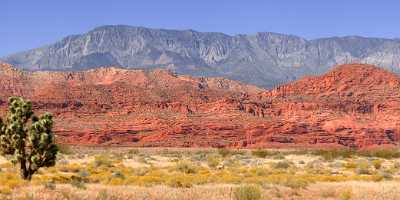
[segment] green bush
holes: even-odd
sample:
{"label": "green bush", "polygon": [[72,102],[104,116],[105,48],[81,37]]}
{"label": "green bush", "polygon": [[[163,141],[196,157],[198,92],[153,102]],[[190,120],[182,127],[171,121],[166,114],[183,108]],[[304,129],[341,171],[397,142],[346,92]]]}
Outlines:
{"label": "green bush", "polygon": [[244,185],[246,186],[242,186],[235,188],[234,193],[234,199],[237,200],[260,200],[262,195],[261,194],[261,190],[259,187],[252,185]]}
{"label": "green bush", "polygon": [[333,149],[325,150],[321,149],[319,150],[315,150],[311,152],[311,154],[319,156],[321,156],[324,160],[329,161],[339,158],[351,158],[356,153],[354,150],[350,149]]}
{"label": "green bush", "polygon": [[259,150],[254,150],[252,151],[252,155],[260,158],[266,158],[267,156],[271,156],[275,154],[271,152],[270,151],[258,149]]}

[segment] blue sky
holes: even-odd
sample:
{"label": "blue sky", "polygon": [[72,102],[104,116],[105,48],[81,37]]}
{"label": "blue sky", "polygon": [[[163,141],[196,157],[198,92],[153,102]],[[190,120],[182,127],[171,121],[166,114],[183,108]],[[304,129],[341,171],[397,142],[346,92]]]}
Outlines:
{"label": "blue sky", "polygon": [[173,29],[192,29],[200,31],[222,32],[233,35],[240,33],[250,34],[263,31],[268,31],[299,35],[309,39],[321,37],[352,35],[393,38],[400,38],[400,1],[393,0],[273,0],[141,0],[6,0],[0,0],[0,56],[49,44],[71,34],[84,33],[97,26],[113,24],[118,24]]}

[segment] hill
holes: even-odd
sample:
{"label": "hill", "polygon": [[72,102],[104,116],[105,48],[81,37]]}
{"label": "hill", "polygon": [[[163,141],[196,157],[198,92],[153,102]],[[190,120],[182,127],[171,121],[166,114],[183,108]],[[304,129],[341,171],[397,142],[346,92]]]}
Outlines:
{"label": "hill", "polygon": [[344,146],[361,148],[382,145],[392,146],[398,144],[400,129],[400,80],[397,75],[371,65],[356,64],[337,66],[325,75],[309,77],[281,86],[269,91],[250,85],[222,78],[199,78],[177,75],[167,70],[131,70],[112,67],[94,69],[76,72],[51,72],[45,71],[31,72],[19,70],[8,64],[1,64],[0,69],[0,102],[2,113],[6,111],[6,99],[12,95],[19,95],[31,99],[34,104],[34,108],[40,112],[47,110],[54,113],[56,117],[55,129],[58,142],[74,144],[119,145],[162,147],[243,147],[247,148],[266,147],[337,147]]}

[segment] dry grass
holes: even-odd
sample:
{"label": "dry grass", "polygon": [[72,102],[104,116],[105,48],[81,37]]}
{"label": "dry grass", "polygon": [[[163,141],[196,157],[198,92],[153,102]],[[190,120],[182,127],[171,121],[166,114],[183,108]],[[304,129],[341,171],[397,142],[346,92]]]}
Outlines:
{"label": "dry grass", "polygon": [[[17,190],[12,191],[6,197],[10,199],[25,199],[38,200],[69,199],[73,200],[77,199],[88,200],[126,200],[130,199],[141,200],[207,200],[213,199],[224,200],[229,200],[234,199],[236,188],[241,187],[237,185],[224,185],[226,184],[197,186],[189,188],[176,188],[165,186],[142,187],[132,186],[107,186],[95,184],[96,185],[89,185],[84,189],[76,188],[70,185],[57,185],[53,189],[42,186],[26,186]],[[399,184],[395,182],[375,183],[377,182],[352,182],[330,183],[316,183],[311,185],[306,189],[295,189],[279,186],[270,185],[260,188],[261,195],[261,199],[279,199],[288,200],[292,199],[301,200],[323,200],[327,199],[336,200],[348,199],[355,200],[396,200],[400,199],[400,191]]]}
{"label": "dry grass", "polygon": [[[239,187],[250,185],[260,189],[260,199],[384,199],[400,199],[398,194],[400,189],[400,161],[395,154],[383,150],[378,153],[370,152],[365,154],[343,151],[267,151],[263,150],[249,151],[239,151],[204,149],[131,149],[127,148],[113,149],[81,149],[69,149],[67,154],[61,154],[55,167],[42,169],[34,177],[30,183],[20,179],[16,168],[4,159],[0,158],[0,199],[131,199],[234,199],[233,193]],[[240,192],[246,193],[247,189]],[[247,197],[245,193],[241,195]]]}

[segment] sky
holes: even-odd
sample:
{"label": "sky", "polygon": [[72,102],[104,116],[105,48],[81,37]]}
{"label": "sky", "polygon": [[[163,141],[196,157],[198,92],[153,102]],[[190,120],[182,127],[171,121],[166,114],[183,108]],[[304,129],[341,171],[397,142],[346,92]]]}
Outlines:
{"label": "sky", "polygon": [[232,35],[239,34],[252,34],[266,31],[297,35],[310,39],[335,36],[355,35],[371,37],[400,38],[400,1],[396,0],[140,0],[12,0],[0,0],[0,56],[3,56],[53,43],[68,35],[85,33],[98,26],[119,24],[154,28],[177,29],[190,29],[207,32],[221,32]]}

